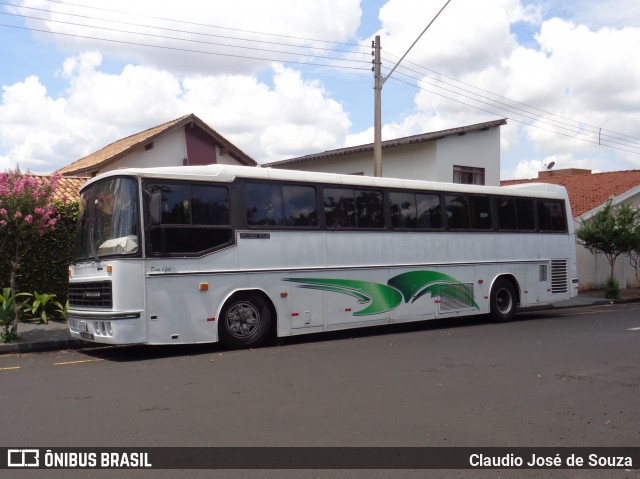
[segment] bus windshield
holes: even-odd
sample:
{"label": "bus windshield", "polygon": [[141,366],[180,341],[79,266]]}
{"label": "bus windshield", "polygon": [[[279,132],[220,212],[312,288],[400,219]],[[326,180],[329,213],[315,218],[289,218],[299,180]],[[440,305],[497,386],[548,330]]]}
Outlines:
{"label": "bus windshield", "polygon": [[103,256],[120,255],[133,255],[138,253],[140,241],[139,236],[138,206],[136,191],[136,185],[133,179],[122,177],[113,177],[95,183],[83,190],[81,194],[75,250],[75,260],[93,259],[97,261]]}

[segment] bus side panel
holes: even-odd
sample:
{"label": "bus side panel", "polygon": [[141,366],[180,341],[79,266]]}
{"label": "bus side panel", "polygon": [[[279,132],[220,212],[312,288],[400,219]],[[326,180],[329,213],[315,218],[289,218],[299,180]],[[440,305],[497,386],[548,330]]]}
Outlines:
{"label": "bus side panel", "polygon": [[393,265],[407,265],[436,264],[446,262],[447,246],[447,234],[438,232],[434,233],[424,232],[416,233],[408,232],[390,233],[390,247],[392,254]]}
{"label": "bus side panel", "polygon": [[251,231],[237,232],[237,247],[238,269],[250,271],[259,270],[301,268],[317,268],[325,266],[324,247],[325,235],[324,231],[294,231]]}
{"label": "bus side panel", "polygon": [[194,275],[188,276],[159,275],[147,277],[146,286],[148,322],[148,343],[153,344],[171,344],[207,342],[217,341],[217,325],[215,320],[218,307],[215,295],[208,291],[200,290],[200,283],[207,283],[211,290],[215,285],[206,277]]}

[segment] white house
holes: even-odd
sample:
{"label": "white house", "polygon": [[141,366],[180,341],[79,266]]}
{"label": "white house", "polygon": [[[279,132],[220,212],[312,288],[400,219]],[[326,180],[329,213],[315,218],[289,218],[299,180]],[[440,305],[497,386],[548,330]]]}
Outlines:
{"label": "white house", "polygon": [[123,167],[152,167],[190,165],[225,164],[256,166],[258,163],[192,113],[114,142],[107,146],[58,170],[64,176],[90,177]]}
{"label": "white house", "polygon": [[[497,187],[500,183],[500,126],[507,124],[505,119],[499,120],[390,140],[382,141],[382,173],[384,177],[416,179],[434,181],[490,185]],[[264,167],[373,176],[374,169],[373,158],[373,143],[337,149],[276,162],[263,164]]]}

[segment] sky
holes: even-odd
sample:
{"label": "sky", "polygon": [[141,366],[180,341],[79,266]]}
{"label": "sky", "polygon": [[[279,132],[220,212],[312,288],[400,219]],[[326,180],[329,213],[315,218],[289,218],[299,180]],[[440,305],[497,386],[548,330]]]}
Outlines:
{"label": "sky", "polygon": [[[596,172],[640,169],[640,3],[636,0],[452,0],[425,32],[446,0],[269,0],[182,0],[178,2],[163,0],[0,0],[0,171],[16,167],[36,173],[50,173],[117,140],[192,112],[261,164],[343,147],[373,142],[374,102],[371,42],[379,34],[382,51],[382,140],[507,118],[507,125],[501,127],[501,179],[533,178],[544,168],[586,168]],[[418,38],[416,44],[389,77],[390,71]]]}

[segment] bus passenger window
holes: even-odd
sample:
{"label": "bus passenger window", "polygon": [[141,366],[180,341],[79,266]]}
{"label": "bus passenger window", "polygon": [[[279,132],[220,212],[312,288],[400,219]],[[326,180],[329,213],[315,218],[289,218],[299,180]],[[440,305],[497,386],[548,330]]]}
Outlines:
{"label": "bus passenger window", "polygon": [[470,229],[469,205],[467,197],[462,195],[448,195],[445,197],[445,201],[447,216],[447,222],[449,229],[466,230]]}
{"label": "bus passenger window", "polygon": [[189,206],[190,188],[188,184],[179,184],[177,185],[162,185],[160,189],[162,193],[162,211],[161,222],[164,224],[190,224],[190,210]]}
{"label": "bus passenger window", "polygon": [[396,192],[392,192],[389,194],[389,198],[391,217],[391,226],[394,228],[416,228],[418,224],[416,204],[416,196],[414,193]]}
{"label": "bus passenger window", "polygon": [[476,230],[488,230],[492,229],[491,204],[489,197],[479,196],[469,196],[469,205],[471,225],[471,229]]}
{"label": "bus passenger window", "polygon": [[554,200],[538,200],[538,218],[539,226],[541,231],[566,232],[567,228],[567,223],[565,215],[564,204],[562,201]]}
{"label": "bus passenger window", "polygon": [[282,192],[284,204],[284,213],[285,223],[287,226],[308,227],[316,226],[318,221],[316,195],[315,187],[283,185]]}
{"label": "bus passenger window", "polygon": [[325,218],[326,226],[331,228],[342,227],[356,227],[355,210],[354,191],[350,189],[329,188],[325,188],[323,194],[324,200]]}
{"label": "bus passenger window", "polygon": [[442,217],[440,199],[439,195],[435,194],[416,194],[418,218],[418,228],[433,229],[442,229],[443,225],[442,222]]}
{"label": "bus passenger window", "polygon": [[382,193],[378,191],[361,190],[356,192],[357,228],[380,228],[384,226],[383,207],[383,197]]}
{"label": "bus passenger window", "polygon": [[504,231],[514,231],[518,229],[518,224],[516,210],[516,200],[509,198],[497,198],[496,203],[498,218],[498,229]]}
{"label": "bus passenger window", "polygon": [[229,225],[229,210],[228,197],[226,189],[221,187],[201,186],[193,185],[191,191],[191,200],[192,224],[203,225]]}
{"label": "bus passenger window", "polygon": [[279,225],[284,225],[284,217],[282,209],[282,198],[280,185],[267,183],[247,183],[245,187],[246,220],[248,225],[252,226]]}
{"label": "bus passenger window", "polygon": [[518,222],[518,231],[533,231],[536,229],[535,220],[535,216],[534,201],[530,199],[517,199],[516,202],[516,206]]}
{"label": "bus passenger window", "polygon": [[[233,239],[229,216],[229,206],[228,191],[225,186],[202,184],[193,184],[186,182],[159,182],[155,183],[145,182],[142,187],[150,200],[145,207],[148,211],[147,238],[147,253],[154,256],[167,255],[192,255],[209,251],[231,243]],[[158,203],[161,215],[151,214],[151,210]],[[159,200],[150,201],[159,196]]]}

